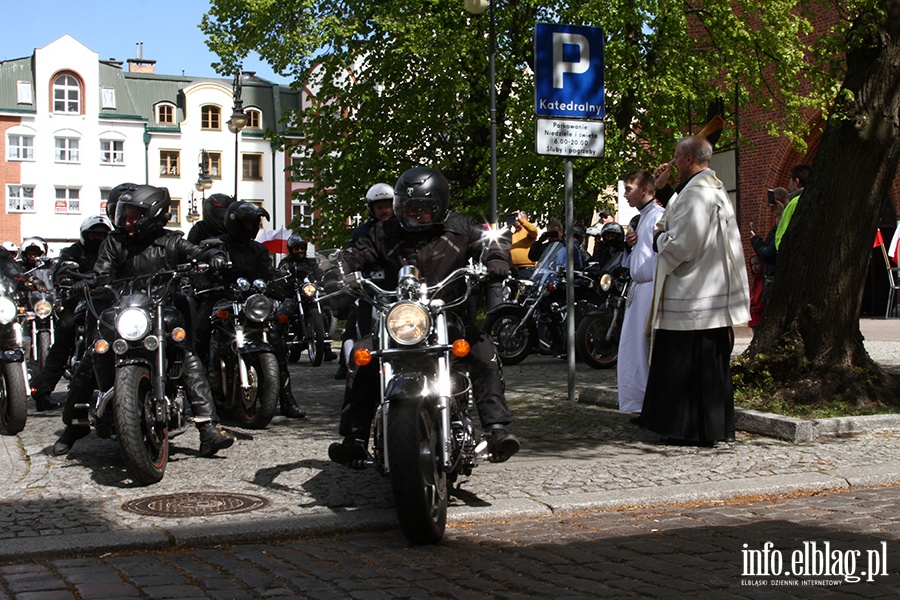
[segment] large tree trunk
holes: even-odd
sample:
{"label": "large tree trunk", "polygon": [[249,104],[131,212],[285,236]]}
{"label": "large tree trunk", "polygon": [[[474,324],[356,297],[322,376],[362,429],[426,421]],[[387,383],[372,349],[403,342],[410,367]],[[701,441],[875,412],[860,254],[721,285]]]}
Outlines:
{"label": "large tree trunk", "polygon": [[[838,107],[829,123],[812,166],[812,172],[779,250],[775,285],[761,327],[736,370],[750,384],[770,374],[780,386],[779,394],[789,402],[813,403],[840,400],[860,404],[870,403],[900,405],[900,381],[884,372],[865,352],[858,322],[862,289],[876,229],[879,210],[888,197],[900,161],[900,18],[898,14],[899,0],[883,0],[881,4],[889,16],[867,36],[868,43],[847,53],[847,75],[839,97]],[[865,19],[856,20],[861,32]]]}

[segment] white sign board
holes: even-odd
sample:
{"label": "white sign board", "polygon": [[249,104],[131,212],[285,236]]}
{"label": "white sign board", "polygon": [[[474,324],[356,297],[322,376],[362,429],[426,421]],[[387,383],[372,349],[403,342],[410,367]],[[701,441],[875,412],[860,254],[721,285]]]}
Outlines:
{"label": "white sign board", "polygon": [[596,121],[565,119],[536,119],[536,150],[538,155],[551,155],[578,158],[599,158],[603,156],[604,150],[604,122]]}

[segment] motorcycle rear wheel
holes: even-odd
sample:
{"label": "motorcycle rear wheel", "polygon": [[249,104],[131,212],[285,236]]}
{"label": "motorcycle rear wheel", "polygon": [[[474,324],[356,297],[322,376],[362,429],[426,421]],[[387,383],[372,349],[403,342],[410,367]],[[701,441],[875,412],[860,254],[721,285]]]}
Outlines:
{"label": "motorcycle rear wheel", "polygon": [[264,429],[270,422],[278,407],[280,375],[276,357],[271,352],[261,352],[245,355],[241,359],[245,361],[250,385],[246,393],[241,388],[240,376],[236,368],[233,377],[233,404],[236,408],[237,416],[242,426],[251,429]]}
{"label": "motorcycle rear wheel", "polygon": [[169,455],[169,445],[166,426],[156,424],[151,375],[148,368],[140,365],[126,365],[117,369],[115,383],[114,414],[117,437],[126,466],[129,474],[138,485],[145,486],[159,482],[164,475]]}
{"label": "motorcycle rear wheel", "polygon": [[307,323],[307,338],[308,356],[310,361],[313,366],[320,366],[324,360],[326,346],[325,337],[325,328],[323,316],[319,311],[311,311],[306,315]]}
{"label": "motorcycle rear wheel", "polygon": [[486,315],[482,328],[492,339],[496,347],[499,356],[503,365],[514,365],[520,363],[529,355],[534,344],[534,330],[526,323],[520,330],[516,331],[516,327],[521,320],[523,312],[516,308],[500,309],[499,311]]}
{"label": "motorcycle rear wheel", "polygon": [[447,477],[440,464],[440,442],[438,413],[433,403],[420,398],[391,402],[387,435],[390,475],[395,506],[403,533],[411,544],[437,544],[443,537],[446,525],[448,497]]}
{"label": "motorcycle rear wheel", "polygon": [[0,385],[0,435],[14,435],[22,431],[26,425],[28,395],[22,362],[10,362],[3,365],[3,376]]}
{"label": "motorcycle rear wheel", "polygon": [[[617,363],[619,341],[621,334],[621,318],[613,325],[613,313],[607,310],[592,311],[583,317],[580,321],[576,330],[575,341],[576,355],[589,366],[596,369],[606,369],[614,367]],[[609,340],[605,339],[612,324],[614,328]]]}

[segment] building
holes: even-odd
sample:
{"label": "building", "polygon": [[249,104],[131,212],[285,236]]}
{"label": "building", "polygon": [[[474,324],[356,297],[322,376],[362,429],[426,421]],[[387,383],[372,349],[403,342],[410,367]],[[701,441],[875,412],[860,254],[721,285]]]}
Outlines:
{"label": "building", "polygon": [[[154,61],[141,57],[127,60],[127,71],[119,61],[103,59],[67,34],[25,57],[0,61],[0,181],[4,210],[0,212],[0,241],[20,242],[25,236],[40,235],[56,250],[78,239],[79,225],[86,216],[103,213],[109,190],[123,181],[167,187],[173,200],[170,227],[187,231],[200,216],[204,195],[220,192],[263,205],[273,218],[264,225],[268,229],[287,226],[296,214],[310,215],[310,209],[291,199],[291,190],[304,187],[303,182],[290,182],[285,170],[293,159],[264,138],[267,130],[285,134],[284,111],[300,108],[306,94],[244,73],[233,79],[200,78],[156,74]],[[236,99],[241,99],[248,124],[236,134],[228,129]]]}

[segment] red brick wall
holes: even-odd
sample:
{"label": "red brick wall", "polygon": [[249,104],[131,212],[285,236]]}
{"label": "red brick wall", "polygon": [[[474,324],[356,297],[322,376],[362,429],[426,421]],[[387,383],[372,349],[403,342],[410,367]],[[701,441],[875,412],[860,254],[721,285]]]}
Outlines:
{"label": "red brick wall", "polygon": [[6,183],[21,183],[20,166],[19,162],[10,162],[6,160],[7,152],[7,141],[6,130],[20,123],[20,119],[16,117],[8,117],[0,116],[0,202],[2,206],[0,210],[0,242],[9,241],[19,244],[22,240],[21,235],[20,218],[19,214],[7,214],[6,207]]}

